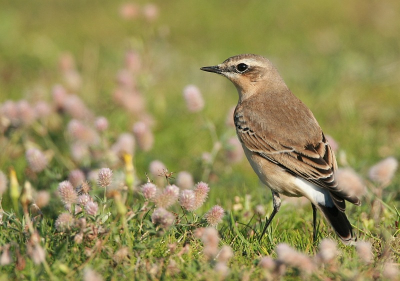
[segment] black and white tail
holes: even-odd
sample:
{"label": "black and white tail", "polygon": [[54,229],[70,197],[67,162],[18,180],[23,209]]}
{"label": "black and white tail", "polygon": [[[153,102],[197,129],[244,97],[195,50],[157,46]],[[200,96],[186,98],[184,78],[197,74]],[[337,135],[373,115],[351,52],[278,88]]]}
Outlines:
{"label": "black and white tail", "polygon": [[334,204],[332,207],[323,206],[319,204],[318,203],[318,208],[320,209],[327,219],[332,226],[336,233],[340,238],[343,242],[345,244],[351,244],[351,243],[356,241],[358,239],[357,238],[353,232],[352,226],[351,225],[347,218],[346,214],[338,209]]}

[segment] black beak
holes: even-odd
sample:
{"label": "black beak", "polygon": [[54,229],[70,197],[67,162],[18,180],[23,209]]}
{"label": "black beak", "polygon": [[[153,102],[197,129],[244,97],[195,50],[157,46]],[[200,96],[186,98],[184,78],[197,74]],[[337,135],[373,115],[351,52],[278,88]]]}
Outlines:
{"label": "black beak", "polygon": [[206,67],[201,67],[200,69],[204,71],[220,74],[222,73],[222,71],[220,67],[218,66],[208,66]]}

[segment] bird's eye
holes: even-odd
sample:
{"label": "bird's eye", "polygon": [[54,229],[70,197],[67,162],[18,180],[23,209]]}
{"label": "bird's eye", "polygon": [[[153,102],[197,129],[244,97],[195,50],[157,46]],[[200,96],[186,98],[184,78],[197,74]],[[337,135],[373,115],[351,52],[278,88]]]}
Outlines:
{"label": "bird's eye", "polygon": [[236,66],[236,67],[239,72],[243,72],[247,70],[248,69],[248,65],[244,63],[241,63]]}

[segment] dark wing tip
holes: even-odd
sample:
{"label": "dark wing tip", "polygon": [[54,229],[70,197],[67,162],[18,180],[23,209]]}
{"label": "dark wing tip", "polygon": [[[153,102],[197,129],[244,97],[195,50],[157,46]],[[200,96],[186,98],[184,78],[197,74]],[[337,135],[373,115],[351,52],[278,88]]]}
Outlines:
{"label": "dark wing tip", "polygon": [[352,200],[347,200],[357,206],[361,206],[361,200],[357,197],[353,196],[355,197],[352,197]]}
{"label": "dark wing tip", "polygon": [[361,205],[361,201],[357,196],[353,195],[349,195],[347,196],[343,196],[343,199],[357,206],[360,206]]}

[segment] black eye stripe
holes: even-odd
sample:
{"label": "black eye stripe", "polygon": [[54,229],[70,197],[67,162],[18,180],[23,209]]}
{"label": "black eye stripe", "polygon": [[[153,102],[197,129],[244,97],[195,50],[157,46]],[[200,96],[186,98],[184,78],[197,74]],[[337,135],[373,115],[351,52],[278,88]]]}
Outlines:
{"label": "black eye stripe", "polygon": [[236,66],[237,71],[242,73],[243,72],[247,70],[248,69],[248,65],[244,63],[241,63]]}

